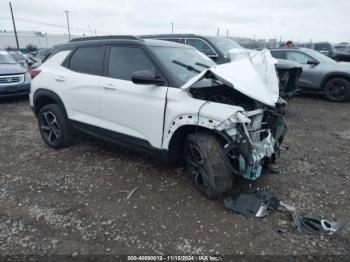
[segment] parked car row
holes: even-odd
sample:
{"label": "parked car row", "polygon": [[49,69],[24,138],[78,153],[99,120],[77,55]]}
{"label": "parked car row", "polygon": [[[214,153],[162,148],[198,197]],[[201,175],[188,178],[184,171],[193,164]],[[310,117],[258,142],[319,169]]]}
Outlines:
{"label": "parked car row", "polygon": [[[161,35],[145,35],[140,37],[144,39],[153,39],[170,41],[189,45],[197,49],[206,55],[218,64],[223,64],[231,62],[234,58],[233,50],[243,50],[243,48],[231,38],[221,37],[209,37],[191,34],[165,34]],[[299,92],[298,79],[302,70],[300,65],[286,60],[279,60],[275,66],[280,80],[280,96],[283,98],[289,98]]]}
{"label": "parked car row", "polygon": [[29,94],[30,89],[31,77],[27,67],[23,64],[15,59],[8,51],[4,50],[0,50],[0,97],[5,96],[21,95],[25,95]]}
{"label": "parked car row", "polygon": [[[271,54],[278,60],[276,67],[280,81],[280,95],[285,98],[292,96],[299,91],[311,91],[322,92],[329,101],[339,102],[349,99],[350,95],[350,63],[339,63],[327,56],[331,46],[326,43],[316,43],[308,46],[319,51],[312,50],[309,48],[283,48],[271,50]],[[141,37],[145,39],[154,39],[171,41],[186,44],[192,46],[205,54],[218,64],[222,64],[230,62],[232,58],[229,53],[235,49],[243,49],[233,39],[222,37],[207,37],[190,34],[172,34],[168,35],[146,35]]]}
{"label": "parked car row", "polygon": [[337,61],[339,61],[350,62],[350,45],[347,43],[343,43],[335,45],[334,46],[328,42],[319,42],[315,43],[304,43],[297,45],[297,47],[306,48],[312,49],[321,53]]}
{"label": "parked car row", "polygon": [[[55,47],[46,54],[42,65],[31,70],[32,85],[30,89],[30,103],[37,118],[41,137],[48,147],[57,149],[69,146],[73,135],[82,132],[160,159],[166,162],[184,160],[187,172],[198,190],[208,198],[214,198],[232,190],[234,175],[250,180],[257,180],[264,170],[275,167],[287,129],[283,113],[287,102],[279,96],[290,97],[300,88],[304,90],[311,88],[323,90],[328,100],[339,101],[348,98],[347,66],[336,62],[321,53],[308,49],[290,48],[260,51],[243,49],[231,39],[219,37],[206,37],[192,35],[111,36],[79,38]],[[30,78],[25,67],[21,65],[24,81]],[[5,92],[13,91],[7,84]],[[18,91],[20,84],[14,85]]]}

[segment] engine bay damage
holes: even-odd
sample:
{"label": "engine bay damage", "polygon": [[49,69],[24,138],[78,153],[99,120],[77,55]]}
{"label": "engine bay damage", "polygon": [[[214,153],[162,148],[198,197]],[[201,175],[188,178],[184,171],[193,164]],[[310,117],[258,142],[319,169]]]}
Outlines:
{"label": "engine bay damage", "polygon": [[236,167],[235,171],[246,179],[255,180],[261,175],[263,167],[267,166],[270,163],[275,163],[279,153],[280,144],[283,142],[284,136],[287,130],[287,126],[281,115],[279,115],[272,111],[266,111],[262,109],[255,109],[257,110],[239,112],[235,113],[229,118],[215,128],[219,131],[223,131],[232,139],[226,144],[224,148],[227,154],[233,162]]}
{"label": "engine bay damage", "polygon": [[214,129],[225,138],[224,150],[232,165],[233,172],[240,175],[249,180],[255,180],[260,177],[262,170],[270,164],[274,164],[279,155],[280,146],[283,140],[287,130],[287,125],[284,120],[282,112],[287,103],[278,95],[279,83],[275,68],[276,60],[270,57],[269,53],[264,52],[262,53],[254,53],[254,57],[243,56],[230,63],[218,66],[204,71],[183,87],[193,98],[216,103],[232,105],[236,108],[233,114],[223,121],[215,126]]}

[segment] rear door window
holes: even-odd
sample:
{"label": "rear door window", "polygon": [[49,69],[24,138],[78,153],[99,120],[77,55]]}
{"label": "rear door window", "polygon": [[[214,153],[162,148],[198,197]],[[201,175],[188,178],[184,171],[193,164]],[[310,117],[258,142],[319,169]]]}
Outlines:
{"label": "rear door window", "polygon": [[99,75],[101,72],[102,65],[103,61],[103,47],[101,46],[93,46],[89,47],[81,47],[77,48],[71,57],[69,63],[68,68],[76,72],[95,75]]}
{"label": "rear door window", "polygon": [[288,51],[287,54],[287,60],[289,60],[303,64],[307,64],[309,60],[314,60],[314,59],[307,55],[301,52],[293,51]]}

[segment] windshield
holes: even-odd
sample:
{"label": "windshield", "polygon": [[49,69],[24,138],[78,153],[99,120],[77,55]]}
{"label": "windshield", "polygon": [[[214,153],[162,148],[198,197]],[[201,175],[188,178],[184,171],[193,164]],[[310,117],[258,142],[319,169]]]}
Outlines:
{"label": "windshield", "polygon": [[17,63],[15,59],[6,51],[0,51],[0,64],[15,64]]}
{"label": "windshield", "polygon": [[226,54],[229,50],[237,48],[241,49],[242,47],[233,40],[229,38],[225,37],[207,37],[208,40],[219,49],[222,53]]}
{"label": "windshield", "polygon": [[150,47],[153,52],[156,56],[166,68],[170,72],[171,72],[178,82],[182,85],[202,71],[215,65],[215,63],[209,58],[197,50],[193,48],[175,47],[155,47]]}
{"label": "windshield", "polygon": [[336,61],[321,53],[317,51],[310,49],[304,49],[305,53],[308,54],[315,59],[321,62],[325,62],[336,63]]}

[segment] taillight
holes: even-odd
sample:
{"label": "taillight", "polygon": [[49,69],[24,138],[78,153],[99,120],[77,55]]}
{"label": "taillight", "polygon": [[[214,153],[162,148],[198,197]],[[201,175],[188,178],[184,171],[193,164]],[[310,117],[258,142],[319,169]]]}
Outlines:
{"label": "taillight", "polygon": [[33,79],[42,71],[39,69],[33,69],[30,71],[31,79]]}

